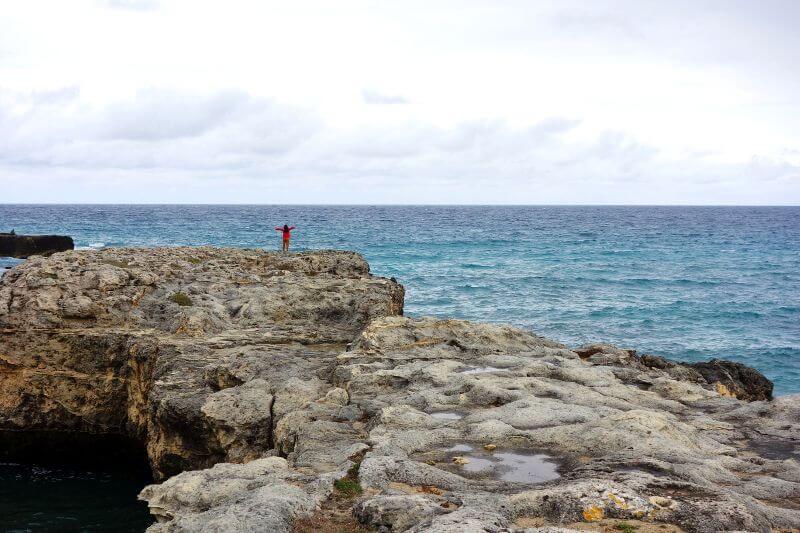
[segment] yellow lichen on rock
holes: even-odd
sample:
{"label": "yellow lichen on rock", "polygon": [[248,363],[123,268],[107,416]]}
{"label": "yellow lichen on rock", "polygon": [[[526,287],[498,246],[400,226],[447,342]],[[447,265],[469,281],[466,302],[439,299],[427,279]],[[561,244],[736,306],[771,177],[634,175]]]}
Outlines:
{"label": "yellow lichen on rock", "polygon": [[728,387],[720,382],[715,382],[715,388],[718,394],[722,396],[735,398],[737,396],[727,388]]}
{"label": "yellow lichen on rock", "polygon": [[453,463],[459,465],[464,465],[469,463],[470,461],[466,458],[462,456],[455,456],[457,457],[453,457]]}
{"label": "yellow lichen on rock", "polygon": [[423,485],[416,488],[416,491],[421,493],[437,495],[441,495],[445,492],[443,490],[435,486],[431,485]]}
{"label": "yellow lichen on rock", "polygon": [[602,507],[596,506],[589,506],[583,510],[583,516],[584,520],[589,521],[596,521],[604,519],[604,511]]}
{"label": "yellow lichen on rock", "polygon": [[613,493],[609,493],[608,495],[608,499],[612,501],[616,506],[622,509],[627,509],[628,505],[626,501],[622,498]]}

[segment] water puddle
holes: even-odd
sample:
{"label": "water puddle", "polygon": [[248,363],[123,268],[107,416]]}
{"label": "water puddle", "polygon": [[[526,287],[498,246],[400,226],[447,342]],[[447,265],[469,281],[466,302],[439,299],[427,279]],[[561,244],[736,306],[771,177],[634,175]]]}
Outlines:
{"label": "water puddle", "polygon": [[500,368],[489,366],[484,367],[472,367],[462,371],[460,373],[468,375],[497,372],[497,371],[501,371],[505,370]]}
{"label": "water puddle", "polygon": [[561,477],[558,471],[559,465],[553,457],[545,454],[522,449],[496,449],[489,451],[482,449],[477,449],[467,444],[457,444],[446,450],[450,462],[462,471],[473,475],[493,477],[504,481],[531,484],[543,483]]}
{"label": "water puddle", "polygon": [[429,414],[434,418],[440,420],[453,421],[462,419],[463,415],[459,413],[453,412],[438,412]]}

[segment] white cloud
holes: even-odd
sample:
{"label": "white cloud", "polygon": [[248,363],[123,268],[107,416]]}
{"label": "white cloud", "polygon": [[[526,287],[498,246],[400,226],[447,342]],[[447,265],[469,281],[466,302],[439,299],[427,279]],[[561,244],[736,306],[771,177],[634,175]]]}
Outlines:
{"label": "white cloud", "polygon": [[[45,200],[50,188],[68,187],[70,201],[131,201],[130,189],[151,182],[152,201],[197,201],[208,195],[205,201],[270,202],[279,192],[281,201],[392,203],[396,202],[537,203],[627,203],[645,200],[649,203],[696,203],[697,191],[718,194],[725,201],[745,203],[748,197],[730,192],[760,189],[785,200],[800,189],[800,169],[785,160],[754,158],[741,165],[714,164],[705,153],[676,160],[664,157],[659,150],[621,132],[607,131],[585,137],[580,120],[554,117],[521,128],[501,119],[470,121],[444,127],[429,123],[375,124],[344,129],[325,124],[316,113],[235,91],[184,93],[152,89],[138,93],[133,99],[95,108],[82,101],[78,91],[69,89],[35,94],[3,94],[0,119],[3,142],[0,146],[0,175],[6,176],[3,190],[8,201]],[[164,197],[173,186],[177,196]],[[64,184],[58,176],[70,176]]]}
{"label": "white cloud", "polygon": [[100,0],[100,3],[114,9],[135,10],[140,11],[156,9],[159,3],[158,0]]}

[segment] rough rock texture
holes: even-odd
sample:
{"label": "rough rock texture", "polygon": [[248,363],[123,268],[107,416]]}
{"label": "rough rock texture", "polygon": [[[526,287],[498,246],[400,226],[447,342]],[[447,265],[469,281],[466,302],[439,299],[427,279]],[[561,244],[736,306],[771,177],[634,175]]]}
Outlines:
{"label": "rough rock texture", "polygon": [[718,392],[749,401],[756,400],[772,400],[773,384],[760,373],[755,370],[740,363],[724,360],[714,359],[707,362],[694,363],[689,366],[699,372],[708,383],[714,384]]}
{"label": "rough rock texture", "polygon": [[48,235],[36,235],[30,236],[5,233],[0,233],[0,257],[8,257],[25,258],[35,255],[42,255],[46,256],[55,253],[74,249],[74,243],[72,238],[68,236]]}
{"label": "rough rock texture", "polygon": [[311,395],[327,390],[324,380],[337,354],[375,317],[402,313],[403,288],[395,282],[370,276],[368,264],[357,254],[346,252],[282,254],[250,250],[202,248],[163,248],[65,252],[47,258],[35,257],[9,271],[0,282],[0,429],[38,429],[130,434],[144,441],[157,479],[224,461],[238,462],[260,457],[272,447],[273,428],[289,405],[308,400],[291,382],[299,380]]}
{"label": "rough rock texture", "polygon": [[[331,501],[342,502],[366,526],[377,531],[448,532],[571,531],[623,519],[655,531],[762,531],[800,526],[800,395],[748,402],[738,398],[769,397],[764,383],[748,369],[717,361],[699,368],[603,344],[573,349],[512,327],[402,316],[402,287],[391,281],[372,277],[360,256],[342,253],[283,255],[239,250],[173,249],[59,254],[14,268],[0,284],[0,426],[7,427],[129,432],[145,441],[156,474],[166,476],[190,469],[142,492],[159,521],[151,531],[290,531],[296,517],[322,514]],[[359,482],[362,494],[347,501],[332,485],[341,478]]]}
{"label": "rough rock texture", "polygon": [[219,464],[209,469],[187,472],[174,476],[162,484],[148,486],[142,492],[141,497],[149,502],[151,512],[160,522],[149,528],[150,533],[204,531],[227,532],[288,532],[295,517],[311,513],[322,500],[331,493],[331,480],[324,477],[313,477],[292,471],[284,458],[272,457],[252,461],[245,464]]}
{"label": "rough rock texture", "polygon": [[756,370],[737,362],[715,359],[707,362],[693,363],[679,362],[648,354],[638,356],[635,350],[622,349],[606,344],[592,344],[576,348],[575,351],[581,358],[586,359],[595,364],[620,364],[641,370],[654,369],[664,370],[674,379],[696,383],[708,388],[709,386],[721,394],[749,401],[760,400],[772,400],[773,383]]}
{"label": "rough rock texture", "polygon": [[[457,509],[450,513],[423,516],[413,531],[508,531],[533,518],[552,524],[619,518],[672,523],[690,531],[755,530],[800,527],[800,396],[746,403],[722,394],[709,382],[679,381],[667,370],[642,365],[630,351],[604,345],[585,358],[557,344],[511,328],[452,321],[390,317],[373,321],[349,351],[341,355],[333,378],[370,417],[370,447],[359,469],[362,485],[384,497],[407,489]],[[504,479],[508,466],[497,460],[496,467],[471,473],[468,462],[485,462],[511,452],[524,456],[527,452],[549,454],[559,465],[561,478],[541,483]],[[380,501],[371,507],[362,503],[359,508],[374,524],[396,519],[396,508]],[[408,517],[401,517],[394,529],[405,530]],[[510,466],[524,472],[527,465]]]}

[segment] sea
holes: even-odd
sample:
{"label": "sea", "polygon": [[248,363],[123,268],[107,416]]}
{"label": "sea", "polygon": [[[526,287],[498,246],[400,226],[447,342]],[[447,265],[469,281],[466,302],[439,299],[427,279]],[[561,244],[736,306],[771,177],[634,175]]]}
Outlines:
{"label": "sea", "polygon": [[[800,207],[536,206],[337,206],[265,205],[0,205],[0,232],[13,229],[20,234],[70,234],[79,249],[126,246],[209,245],[279,250],[281,237],[275,226],[294,225],[291,250],[342,249],[362,252],[376,275],[396,277],[406,288],[406,315],[448,317],[515,325],[573,346],[599,341],[687,362],[721,358],[742,362],[757,368],[775,383],[776,394],[800,393]],[[0,258],[0,268],[17,262]],[[0,489],[4,483],[0,464]]]}

